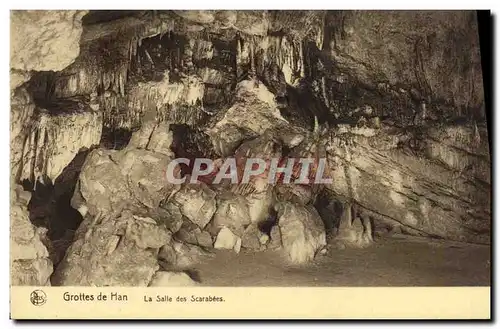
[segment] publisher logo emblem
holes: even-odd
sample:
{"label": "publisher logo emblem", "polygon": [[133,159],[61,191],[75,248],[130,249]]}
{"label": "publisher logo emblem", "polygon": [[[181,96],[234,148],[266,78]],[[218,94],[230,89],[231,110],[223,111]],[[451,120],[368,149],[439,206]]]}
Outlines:
{"label": "publisher logo emblem", "polygon": [[36,306],[40,306],[46,303],[47,297],[44,291],[40,290],[34,290],[30,295],[30,300],[32,304]]}

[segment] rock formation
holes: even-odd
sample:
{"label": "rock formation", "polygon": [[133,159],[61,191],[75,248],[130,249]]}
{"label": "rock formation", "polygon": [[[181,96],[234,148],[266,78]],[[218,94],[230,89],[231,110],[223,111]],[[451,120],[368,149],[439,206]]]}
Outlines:
{"label": "rock formation", "polygon": [[[291,264],[307,264],[333,245],[371,247],[372,233],[396,229],[406,234],[485,244],[491,243],[491,174],[477,24],[475,12],[286,11],[159,11],[13,11],[11,15],[11,207],[12,284],[173,286],[199,284],[200,279],[185,272],[216,254],[218,249],[257,252],[276,250]],[[276,157],[283,166],[288,159],[313,158],[308,177],[319,171],[318,159],[326,159],[325,175],[333,180],[328,184],[287,184],[280,173],[276,185],[264,179],[271,169],[245,183],[232,184],[227,177],[218,185],[213,181],[225,160],[233,159],[240,176],[248,158],[261,158],[268,164]],[[201,182],[176,184],[166,179],[168,166],[174,158],[209,158],[217,164],[212,172],[200,178]],[[353,205],[365,219],[364,225],[350,221],[335,204]],[[65,202],[79,212],[79,216],[35,209],[43,204],[56,208]],[[178,166],[173,176],[189,179],[193,174],[193,164]],[[63,237],[67,247],[54,249],[54,240]],[[292,178],[297,180],[301,167],[293,165]],[[38,198],[46,189],[52,191],[49,197]]]}

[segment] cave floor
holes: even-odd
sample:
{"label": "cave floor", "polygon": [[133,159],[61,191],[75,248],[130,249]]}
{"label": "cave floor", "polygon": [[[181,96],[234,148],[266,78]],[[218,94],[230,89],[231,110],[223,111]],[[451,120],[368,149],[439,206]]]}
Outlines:
{"label": "cave floor", "polygon": [[253,252],[242,249],[239,254],[229,251],[217,251],[216,257],[196,266],[196,271],[203,286],[372,286],[490,286],[490,247],[486,246],[439,240],[435,240],[399,235],[397,236],[378,238],[373,246],[363,249],[331,249],[327,255],[319,256],[309,265],[298,267],[287,266],[278,251]]}

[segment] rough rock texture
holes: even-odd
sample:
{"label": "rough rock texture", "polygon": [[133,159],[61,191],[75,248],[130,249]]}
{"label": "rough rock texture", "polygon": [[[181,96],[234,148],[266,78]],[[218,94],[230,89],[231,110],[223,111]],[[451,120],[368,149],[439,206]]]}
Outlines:
{"label": "rough rock texture", "polygon": [[315,209],[311,207],[306,207],[287,202],[281,202],[274,207],[278,213],[278,224],[280,229],[283,249],[289,260],[292,264],[303,264],[313,260],[317,252],[321,250],[326,244],[326,236],[323,222]]}
{"label": "rough rock texture", "polygon": [[280,229],[278,225],[276,225],[271,228],[270,236],[270,240],[266,247],[269,249],[278,249],[282,246],[282,242],[281,233]]}
{"label": "rough rock texture", "polygon": [[180,228],[175,234],[175,238],[186,243],[191,244],[198,245],[202,247],[209,248],[213,246],[212,238],[209,232],[201,230],[197,225],[186,219],[185,219],[182,224]]}
{"label": "rough rock texture", "polygon": [[20,86],[31,79],[32,75],[32,73],[14,69],[10,69],[10,86],[11,92],[15,90]]}
{"label": "rough rock texture", "polygon": [[158,209],[162,200],[166,199],[178,186],[173,185],[168,182],[165,175],[167,166],[170,162],[173,155],[168,148],[171,138],[166,126],[162,124],[146,125],[133,134],[129,144],[126,148],[118,151],[114,150],[98,149],[94,150],[88,155],[79,178],[78,187],[75,191],[73,206],[77,210],[83,203],[95,216],[98,212],[117,213],[126,208],[131,209],[144,208],[157,211],[154,217],[168,217],[173,219],[168,222],[176,222],[180,226],[182,222],[182,218],[175,219],[171,209]]}
{"label": "rough rock texture", "polygon": [[[101,147],[88,153],[71,204],[85,218],[55,275],[56,283],[83,285],[136,285],[147,286],[192,285],[192,279],[186,274],[167,271],[190,267],[208,256],[201,247],[240,251],[241,246],[254,250],[279,248],[294,265],[309,262],[325,245],[325,227],[313,205],[337,219],[328,204],[316,203],[319,188],[327,187],[330,200],[358,204],[375,225],[396,228],[405,233],[490,244],[491,222],[490,204],[491,165],[484,122],[484,101],[476,22],[474,12],[280,11],[212,11],[92,11],[82,19],[84,11],[13,12],[11,34],[11,163],[13,183],[56,181],[75,156],[87,148]],[[177,185],[166,182],[165,169],[173,157],[235,158],[240,175],[246,158],[328,157],[333,184],[324,187],[269,185],[262,176],[237,186],[215,186],[210,183]],[[17,258],[11,263],[17,282],[46,284],[51,272],[49,253],[43,245],[44,233],[29,223],[25,210],[26,202],[14,197],[11,223]],[[343,221],[336,238],[359,245],[367,242],[363,227]],[[176,178],[191,174],[185,167],[175,172]]]}
{"label": "rough rock texture", "polygon": [[59,113],[56,114],[38,108],[38,112],[26,137],[24,143],[22,150],[23,154],[21,163],[22,169],[19,179],[25,179],[37,181],[40,177],[46,178],[53,184],[57,178],[80,151],[99,144],[102,128],[102,115],[89,109]]}
{"label": "rough rock texture", "polygon": [[73,244],[67,251],[66,256],[57,268],[52,282],[57,285],[90,286],[148,286],[159,267],[157,259],[158,250],[165,245],[171,243],[171,233],[163,226],[159,225],[152,219],[135,216],[130,212],[125,212],[116,218],[112,218],[105,214],[87,217],[76,232]]}
{"label": "rough rock texture", "polygon": [[187,217],[192,222],[198,225],[200,229],[204,229],[210,221],[216,210],[215,192],[213,191],[203,183],[189,184],[183,185],[181,189],[173,196],[173,201],[180,209],[183,215]]}
{"label": "rough rock texture", "polygon": [[[261,232],[256,224],[252,224],[247,227],[244,232],[241,238],[242,238],[242,247],[248,249],[255,250],[259,250],[263,249],[263,246],[267,240],[262,238],[265,234]],[[265,241],[262,244],[261,241]]]}
{"label": "rough rock texture", "polygon": [[212,128],[207,131],[207,134],[212,137],[214,148],[222,155],[228,156],[234,152],[242,140],[263,134],[266,130],[278,125],[287,123],[278,110],[273,94],[267,89],[265,85],[255,80],[246,80],[239,83],[235,92],[235,102],[233,106],[226,111],[224,117]]}
{"label": "rough rock texture", "polygon": [[45,11],[41,10],[19,11],[15,10],[11,12],[11,43],[10,62],[11,68],[27,71],[48,71],[50,70],[57,71],[61,70],[72,63],[79,54],[80,37],[82,33],[82,17],[89,11],[83,10],[50,10]]}
{"label": "rough rock texture", "polygon": [[12,92],[11,98],[10,119],[10,158],[11,178],[14,182],[18,181],[21,175],[24,150],[24,146],[31,127],[35,108],[35,105],[31,96],[25,88],[19,88]]}
{"label": "rough rock texture", "polygon": [[373,233],[370,219],[368,214],[364,212],[356,205],[344,204],[343,214],[340,219],[335,235],[333,239],[334,245],[340,248],[350,247],[361,248],[367,247],[373,243]]}
{"label": "rough rock texture", "polygon": [[458,112],[467,108],[480,108],[483,104],[484,98],[482,84],[482,76],[476,15],[472,11],[343,11],[331,13],[327,20],[331,27],[329,54],[335,61],[341,71],[358,79],[367,85],[376,86],[380,83],[386,83],[393,86],[402,85],[408,90],[414,87],[422,100],[442,101],[453,104]]}
{"label": "rough rock texture", "polygon": [[188,276],[186,273],[180,272],[171,272],[159,271],[154,274],[151,283],[150,281],[149,287],[174,287],[191,286],[195,286],[199,284]]}
{"label": "rough rock texture", "polygon": [[162,122],[158,123],[153,120],[142,123],[142,127],[137,131],[133,133],[129,142],[127,148],[131,149],[135,148],[148,150],[154,152],[160,153],[168,156],[173,157],[174,155],[170,148],[173,138],[172,133],[169,127],[171,125],[167,122]]}
{"label": "rough rock texture", "polygon": [[158,258],[163,261],[162,266],[171,269],[182,270],[186,270],[191,268],[195,265],[208,259],[214,256],[211,252],[207,251],[200,247],[195,245],[180,242],[173,240],[171,244],[166,245],[162,247],[159,253]]}
{"label": "rough rock texture", "polygon": [[246,199],[242,196],[229,193],[224,193],[218,196],[217,209],[210,224],[210,231],[213,235],[217,235],[222,228],[226,227],[232,231],[235,235],[242,236],[246,226],[250,224],[251,220]]}
{"label": "rough rock texture", "polygon": [[[373,211],[374,215],[381,220],[388,219],[399,223],[424,235],[436,236],[456,240],[481,243],[489,243],[490,235],[490,189],[489,180],[481,181],[490,176],[488,165],[477,166],[483,162],[481,153],[486,152],[487,147],[483,144],[474,148],[479,154],[470,153],[463,149],[457,148],[458,140],[474,141],[478,143],[487,143],[483,138],[474,138],[472,134],[474,130],[455,127],[450,135],[441,130],[446,137],[439,140],[417,140],[405,131],[394,132],[389,128],[374,131],[375,136],[369,137],[351,133],[339,134],[332,140],[331,151],[337,167],[333,174],[333,184],[327,187],[337,194],[350,200],[356,200],[363,207]],[[475,158],[473,167],[469,165],[471,158]],[[473,146],[467,143],[459,145],[469,145],[469,152]]]}
{"label": "rough rock texture", "polygon": [[[176,187],[168,183],[165,177],[165,169],[171,160],[167,155],[142,149],[128,148],[119,151],[99,149],[92,151],[88,156],[80,174],[78,189],[75,191],[75,195],[80,195],[83,203],[87,206],[91,214],[95,215],[99,212],[110,213],[120,213],[124,208],[133,209],[143,208],[157,210],[161,201],[170,195]],[[78,209],[80,205],[75,204],[74,208]]]}
{"label": "rough rock texture", "polygon": [[39,286],[50,285],[49,279],[53,271],[53,265],[49,257],[49,252],[45,244],[47,240],[46,233],[46,229],[35,227],[30,221],[27,206],[30,200],[31,196],[30,192],[24,191],[21,186],[16,185],[11,191],[10,230],[10,285],[28,285]]}
{"label": "rough rock texture", "polygon": [[241,248],[241,242],[242,244],[241,238],[234,234],[229,228],[225,227],[223,227],[219,232],[215,241],[214,246],[215,249],[222,249],[233,250],[237,253],[239,253]]}

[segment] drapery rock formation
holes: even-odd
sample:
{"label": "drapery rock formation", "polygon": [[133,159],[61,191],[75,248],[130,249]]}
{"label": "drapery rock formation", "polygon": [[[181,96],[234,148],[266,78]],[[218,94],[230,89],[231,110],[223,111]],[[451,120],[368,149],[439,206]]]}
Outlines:
{"label": "drapery rock formation", "polygon": [[[296,265],[310,262],[327,247],[327,237],[338,234],[341,215],[331,205],[337,202],[358,207],[373,221],[373,230],[394,229],[413,235],[489,244],[491,229],[490,163],[476,13],[465,11],[406,12],[354,11],[158,11],[14,11],[11,15],[11,178],[13,187],[12,240],[24,251],[13,260],[12,273],[15,284],[47,284],[52,272],[49,244],[42,229],[29,222],[26,207],[34,209],[36,200],[20,200],[19,183],[34,196],[42,185],[71,192],[71,206],[81,214],[76,233],[62,226],[69,247],[51,279],[54,284],[167,286],[197,284],[196,280],[179,272],[212,256],[208,249],[250,250],[254,252],[280,249],[285,258]],[[174,184],[166,179],[167,164],[176,158],[211,158],[219,167],[227,158],[234,158],[240,176],[246,159],[256,157],[264,159],[327,158],[330,185],[269,184],[257,176],[247,184],[212,184],[217,169],[199,184]],[[176,178],[190,178],[193,163],[175,172]],[[81,167],[71,165],[78,156],[86,159]],[[61,193],[54,193],[54,204],[61,204]]]}

